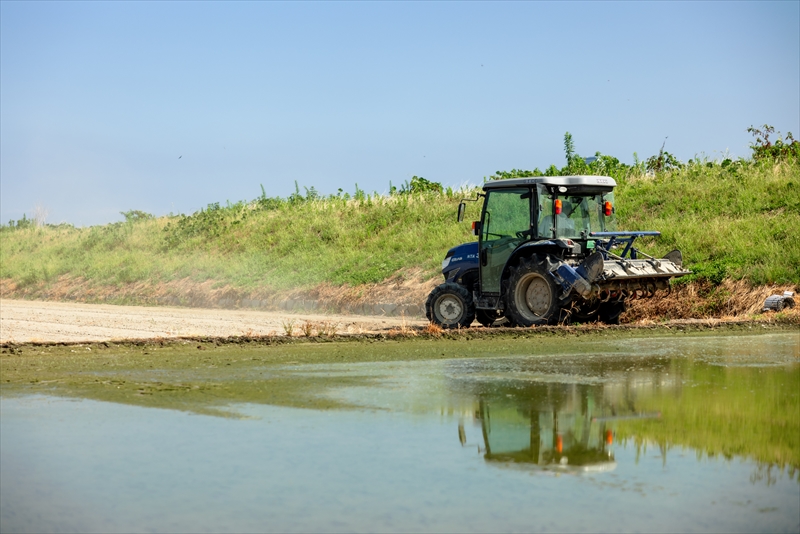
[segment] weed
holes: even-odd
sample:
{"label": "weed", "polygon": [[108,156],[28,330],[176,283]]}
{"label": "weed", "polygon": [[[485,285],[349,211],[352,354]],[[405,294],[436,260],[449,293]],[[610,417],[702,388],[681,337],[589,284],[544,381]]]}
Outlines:
{"label": "weed", "polygon": [[391,336],[397,336],[412,337],[417,336],[417,330],[409,325],[406,320],[404,312],[401,315],[401,324],[397,327],[391,329],[388,334]]}
{"label": "weed", "polygon": [[318,324],[317,327],[318,331],[318,335],[321,335],[329,337],[334,337],[336,334],[340,325],[336,323],[329,321],[325,321]]}
{"label": "weed", "polygon": [[645,164],[647,170],[656,173],[679,169],[684,165],[674,156],[664,150],[666,138],[658,154],[658,155],[648,158]]}
{"label": "weed", "polygon": [[306,337],[310,337],[313,335],[314,327],[315,326],[313,322],[309,321],[304,321],[300,326],[301,331],[304,336]]}
{"label": "weed", "polygon": [[152,214],[139,210],[130,210],[125,212],[120,212],[120,214],[124,216],[126,223],[134,223],[149,220],[155,218]]}
{"label": "weed", "polygon": [[431,322],[426,326],[425,331],[426,333],[437,337],[441,335],[443,331],[441,327],[437,325],[432,322]]}
{"label": "weed", "polygon": [[800,141],[794,139],[792,133],[788,131],[785,140],[778,131],[778,139],[773,143],[769,138],[771,134],[775,133],[774,127],[766,124],[762,126],[763,130],[752,126],[746,130],[754,136],[755,140],[750,146],[753,153],[753,160],[784,160],[789,159],[800,160]]}
{"label": "weed", "polygon": [[290,319],[290,320],[282,322],[282,327],[284,331],[285,335],[291,337],[293,334],[295,325],[295,321],[294,319]]}

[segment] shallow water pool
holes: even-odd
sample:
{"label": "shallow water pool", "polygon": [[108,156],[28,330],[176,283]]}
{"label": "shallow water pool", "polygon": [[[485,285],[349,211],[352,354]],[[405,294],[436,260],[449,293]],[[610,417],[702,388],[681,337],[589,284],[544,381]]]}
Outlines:
{"label": "shallow water pool", "polygon": [[230,418],[43,394],[0,396],[0,529],[4,532],[331,532],[350,531],[455,532],[576,531],[797,532],[800,528],[800,340],[795,333],[754,336],[725,336],[678,339],[632,339],[615,342],[609,352],[545,354],[518,351],[430,361],[286,365],[271,371],[293,376],[358,377],[317,393],[354,408],[326,410],[288,408],[256,403],[229,403]]}

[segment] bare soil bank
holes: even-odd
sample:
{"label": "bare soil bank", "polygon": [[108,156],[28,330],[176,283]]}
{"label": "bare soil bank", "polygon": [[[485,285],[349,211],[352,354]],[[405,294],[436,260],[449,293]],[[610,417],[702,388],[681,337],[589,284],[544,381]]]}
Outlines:
{"label": "bare soil bank", "polygon": [[[134,284],[118,288],[92,287],[86,280],[63,277],[46,287],[29,286],[20,288],[7,279],[0,282],[0,343],[51,343],[168,338],[255,338],[281,336],[323,336],[420,332],[427,327],[422,306],[428,293],[440,280],[424,280],[418,271],[398,276],[386,283],[351,287],[320,286],[312,290],[268,295],[238,292],[231,288],[215,288],[211,281],[201,283],[183,280],[158,285]],[[728,280],[716,287],[698,282],[676,286],[670,293],[663,292],[656,298],[632,301],[629,309],[621,318],[622,324],[642,326],[682,321],[720,321],[761,320],[763,303],[769,295],[800,289],[793,286],[770,286],[752,287],[745,282]],[[768,321],[800,323],[799,307],[762,317]],[[97,302],[140,304],[136,306],[101,304]],[[9,297],[31,299],[38,300],[10,300]]]}
{"label": "bare soil bank", "polygon": [[365,316],[292,314],[285,312],[234,311],[230,310],[136,307],[31,301],[0,300],[0,346],[6,351],[28,346],[83,345],[109,347],[109,343],[120,346],[164,346],[197,343],[198,347],[228,345],[268,345],[309,342],[398,340],[407,339],[454,339],[517,338],[583,335],[648,335],[652,333],[697,332],[717,330],[742,331],[786,329],[800,331],[800,308],[778,313],[768,313],[749,319],[683,319],[660,322],[642,320],[635,323],[614,326],[599,324],[541,327],[529,329],[500,327],[486,328],[478,326],[456,331],[443,331],[425,321],[400,318]]}
{"label": "bare soil bank", "polygon": [[426,279],[420,269],[413,269],[397,275],[381,284],[367,284],[359,286],[337,286],[322,284],[311,289],[278,291],[265,288],[249,291],[220,284],[213,280],[198,282],[187,278],[165,282],[141,282],[117,286],[99,285],[83,278],[64,275],[53,281],[21,286],[9,279],[0,279],[0,299],[30,299],[47,301],[95,303],[144,306],[172,306],[221,309],[258,309],[270,311],[290,311],[341,314],[371,315],[424,318],[423,306],[428,293],[442,281],[438,278]]}
{"label": "bare soil bank", "polygon": [[[356,286],[333,286],[325,283],[308,290],[272,292],[265,289],[248,292],[227,286],[220,286],[212,280],[198,282],[186,279],[154,284],[145,282],[115,287],[94,285],[83,278],[64,276],[55,281],[21,287],[9,279],[0,279],[0,298],[46,301],[145,306],[166,306],[209,309],[250,310],[343,315],[351,321],[359,321],[355,316],[375,316],[424,320],[424,303],[429,292],[442,281],[439,277],[426,280],[419,269],[399,274],[385,283]],[[674,286],[671,292],[660,292],[656,298],[632,301],[629,310],[620,317],[623,324],[682,319],[748,319],[760,315],[765,300],[769,295],[792,291],[800,294],[800,287],[792,285],[752,286],[746,282],[727,280],[716,287],[705,281]],[[278,330],[281,325],[272,323],[269,329]],[[333,321],[346,322],[332,317]]]}
{"label": "bare soil bank", "polygon": [[286,312],[160,307],[145,307],[56,302],[9,300],[3,299],[0,303],[0,343],[35,343],[92,342],[114,340],[189,338],[267,337],[279,336],[355,334],[387,332],[393,329],[421,328],[426,322],[395,317],[306,314],[302,315]]}

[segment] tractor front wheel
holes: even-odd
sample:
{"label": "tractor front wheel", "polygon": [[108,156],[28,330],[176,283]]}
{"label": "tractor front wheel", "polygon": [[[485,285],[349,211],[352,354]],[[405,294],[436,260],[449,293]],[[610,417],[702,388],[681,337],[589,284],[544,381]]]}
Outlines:
{"label": "tractor front wheel", "polygon": [[512,269],[509,281],[509,292],[507,298],[507,314],[514,324],[518,326],[528,327],[538,325],[557,324],[561,308],[558,297],[558,287],[554,279],[547,271],[543,261],[541,263],[535,255],[529,259],[522,259],[517,267]]}
{"label": "tractor front wheel", "polygon": [[429,295],[425,305],[427,319],[444,329],[468,328],[475,318],[475,309],[472,296],[466,288],[458,284],[448,282],[437,286]]}

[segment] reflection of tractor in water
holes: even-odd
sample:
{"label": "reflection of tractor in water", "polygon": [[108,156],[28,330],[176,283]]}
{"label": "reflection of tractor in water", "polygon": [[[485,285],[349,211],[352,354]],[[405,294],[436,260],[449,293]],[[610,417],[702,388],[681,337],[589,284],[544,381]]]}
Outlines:
{"label": "reflection of tractor in water", "polygon": [[602,417],[605,411],[602,406],[595,405],[593,393],[589,390],[585,390],[583,401],[552,404],[548,398],[531,399],[522,403],[513,401],[506,397],[481,398],[479,414],[484,443],[486,460],[504,463],[517,463],[562,470],[579,471],[606,471],[614,469],[616,465],[612,449],[613,434],[608,417]]}
{"label": "reflection of tractor in water", "polygon": [[[634,400],[636,385],[627,383],[601,384],[514,381],[501,384],[467,380],[459,383],[458,390],[472,389],[477,398],[473,421],[480,424],[485,460],[500,466],[529,468],[573,472],[599,472],[613,470],[616,465],[613,449],[614,438],[618,422],[659,417],[660,413],[642,413],[636,409]],[[459,425],[459,439],[464,446],[467,442],[466,431],[462,421]]]}
{"label": "reflection of tractor in water", "polygon": [[[618,323],[629,299],[651,297],[660,289],[668,288],[670,278],[690,273],[682,267],[682,254],[676,250],[661,258],[650,257],[632,246],[634,239],[643,236],[658,236],[659,232],[616,232],[613,190],[617,183],[612,178],[595,176],[566,176],[491,181],[484,184],[484,201],[480,220],[472,224],[479,241],[460,245],[449,250],[442,264],[442,271],[446,281],[431,292],[425,306],[428,319],[443,328],[467,327],[476,319],[486,327],[503,317],[516,326],[552,324],[570,320],[586,321],[598,319],[607,323]],[[458,221],[462,221],[466,205],[463,200],[459,206]]]}

